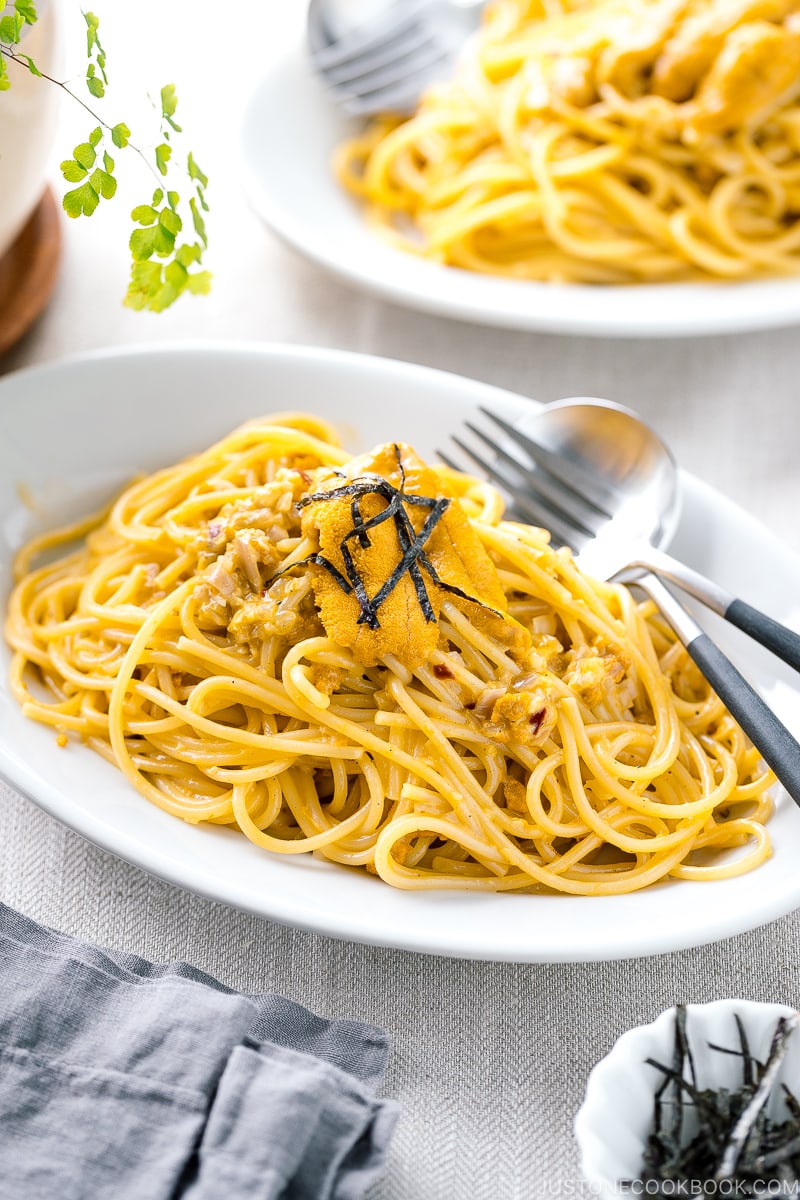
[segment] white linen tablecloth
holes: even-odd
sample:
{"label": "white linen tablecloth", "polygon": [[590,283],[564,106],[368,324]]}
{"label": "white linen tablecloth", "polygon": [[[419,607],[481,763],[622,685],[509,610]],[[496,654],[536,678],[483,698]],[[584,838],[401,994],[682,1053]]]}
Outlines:
{"label": "white linen tablecloth", "polygon": [[[180,891],[86,843],[0,784],[0,900],[60,930],[159,960],[186,959],[242,991],[276,990],[327,1016],[355,1017],[387,1027],[393,1042],[387,1089],[403,1106],[386,1176],[374,1200],[514,1200],[591,1194],[581,1186],[571,1126],[589,1071],[619,1034],[675,1003],[733,996],[800,1004],[800,917],[795,914],[755,932],[706,948],[644,960],[589,965],[503,965],[457,961],[352,945],[268,923]],[[794,330],[698,340],[605,342],[483,329],[415,313],[359,294],[292,254],[261,228],[241,197],[233,147],[242,104],[264,65],[302,26],[302,8],[271,0],[239,4],[228,35],[219,34],[220,6],[201,0],[119,6],[98,0],[112,76],[129,75],[138,89],[141,64],[147,64],[149,87],[175,80],[190,141],[210,179],[213,295],[186,301],[161,316],[136,315],[119,304],[126,283],[127,196],[87,221],[65,223],[64,267],[52,305],[34,332],[0,365],[5,371],[95,347],[190,338],[276,341],[341,347],[450,369],[548,401],[566,395],[599,395],[630,405],[658,428],[684,466],[728,494],[800,551],[799,430],[800,335]],[[66,106],[54,164],[88,133],[87,116]],[[150,186],[140,178],[132,203]]]}

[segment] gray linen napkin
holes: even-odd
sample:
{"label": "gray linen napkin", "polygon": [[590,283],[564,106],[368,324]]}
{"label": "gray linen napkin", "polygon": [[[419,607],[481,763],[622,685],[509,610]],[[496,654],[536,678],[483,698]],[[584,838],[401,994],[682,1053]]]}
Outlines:
{"label": "gray linen napkin", "polygon": [[382,1030],[354,1021],[326,1021],[289,1000],[272,994],[242,995],[185,963],[161,965],[58,934],[0,904],[0,1197],[4,1200],[270,1200],[357,1200],[380,1173],[397,1115],[396,1104],[374,1097],[386,1064],[389,1044]]}

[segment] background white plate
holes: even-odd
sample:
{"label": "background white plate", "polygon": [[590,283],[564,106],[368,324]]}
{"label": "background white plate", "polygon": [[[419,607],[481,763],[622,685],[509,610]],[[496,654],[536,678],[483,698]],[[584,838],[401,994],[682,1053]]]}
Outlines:
{"label": "background white plate", "polygon": [[271,66],[247,108],[243,127],[242,150],[245,187],[253,207],[278,235],[300,252],[359,287],[409,307],[479,323],[517,329],[605,336],[686,336],[744,331],[792,324],[800,321],[800,279],[779,279],[736,283],[693,283],[608,287],[568,284],[544,284],[491,277],[439,265],[394,248],[369,229],[355,201],[344,193],[334,178],[330,163],[333,148],[357,127],[339,114],[309,67],[303,46],[297,45]]}
{"label": "background white plate", "polygon": [[[581,961],[637,956],[696,945],[753,927],[800,906],[800,813],[783,793],[770,829],[776,853],[750,876],[711,884],[674,881],[631,896],[597,898],[400,892],[367,875],[314,860],[272,857],[232,830],[188,825],[150,805],[104,760],[80,744],[58,749],[53,731],[24,719],[7,689],[8,649],[0,647],[0,774],[56,817],[101,846],[173,883],[260,915],[351,940],[457,956],[516,961]],[[138,471],[154,469],[202,448],[246,418],[287,407],[314,411],[336,422],[352,450],[365,450],[378,441],[401,437],[429,455],[481,404],[514,417],[532,402],[458,377],[388,360],[299,348],[213,346],[108,352],[7,376],[0,381],[0,598],[8,595],[11,552],[32,534],[91,510]],[[684,518],[675,544],[679,554],[777,616],[800,625],[800,566],[776,540],[742,511],[694,479],[685,476]],[[800,678],[716,620],[737,660],[797,735],[800,731]]]}

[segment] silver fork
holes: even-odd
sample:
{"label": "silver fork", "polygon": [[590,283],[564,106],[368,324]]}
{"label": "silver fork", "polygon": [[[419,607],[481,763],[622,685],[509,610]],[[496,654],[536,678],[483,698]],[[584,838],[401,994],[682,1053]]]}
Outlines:
{"label": "silver fork", "polygon": [[[536,437],[536,416],[526,421],[523,430],[484,408],[480,410],[504,436],[501,441],[469,421],[466,426],[481,447],[480,452],[459,437],[452,437],[456,446],[512,499],[514,515],[549,529],[554,542],[577,551],[576,563],[590,574],[606,579],[625,574],[636,566],[635,583],[651,597],[723,702],[774,771],[794,801],[800,805],[800,744],[649,566],[661,571],[667,565],[670,578],[725,616],[736,600],[698,573],[652,546],[649,537],[662,544],[674,533],[675,521],[663,520],[661,534],[647,521],[648,536],[644,538],[634,487],[626,495],[612,475],[592,469],[580,456],[556,452]],[[800,639],[795,633],[746,605],[747,612],[760,619],[754,632],[744,621],[735,622],[794,666],[800,668]],[[588,402],[589,407],[602,407],[638,421],[633,413],[602,402]],[[638,524],[635,535],[645,541],[644,554],[641,545],[625,547],[625,539]],[[460,471],[464,468],[441,450],[438,455],[448,465]],[[612,530],[617,517],[621,518],[613,538],[603,542],[603,530]],[[574,402],[562,402],[549,408],[562,411]],[[619,461],[627,463],[624,448]]]}
{"label": "silver fork", "polygon": [[361,117],[384,112],[403,114],[412,112],[426,86],[448,77],[455,59],[468,36],[478,27],[485,0],[388,0],[384,3],[367,5],[362,18],[355,16],[357,5],[353,0],[310,0],[307,24],[307,41],[312,65],[337,103],[348,115]]}

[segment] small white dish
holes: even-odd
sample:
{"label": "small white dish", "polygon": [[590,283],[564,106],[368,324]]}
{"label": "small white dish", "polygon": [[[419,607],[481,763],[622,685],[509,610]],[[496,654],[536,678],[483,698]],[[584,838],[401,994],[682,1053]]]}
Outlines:
{"label": "small white dish", "polygon": [[407,307],[485,325],[524,330],[609,337],[663,337],[731,333],[800,323],[800,279],[772,279],[744,282],[681,283],[610,287],[517,281],[446,267],[395,248],[370,229],[358,205],[338,184],[331,168],[332,150],[358,127],[338,112],[310,67],[303,43],[298,42],[270,67],[251,100],[244,118],[241,149],[244,184],[251,204],[268,226],[294,249],[355,286]]}
{"label": "small white dish", "polygon": [[[590,1074],[583,1104],[575,1117],[574,1127],[581,1157],[581,1170],[594,1195],[617,1196],[636,1193],[631,1188],[622,1193],[619,1185],[641,1179],[644,1145],[653,1125],[655,1092],[665,1077],[645,1061],[650,1058],[669,1066],[673,1055],[675,1028],[675,1008],[663,1012],[653,1023],[632,1029],[623,1034]],[[710,1049],[709,1042],[736,1050],[739,1045],[735,1014],[741,1018],[751,1053],[762,1062],[766,1060],[778,1020],[796,1013],[790,1006],[724,998],[715,1002],[687,1006],[687,1035],[701,1088],[736,1090],[742,1083],[741,1058]],[[786,1056],[767,1105],[770,1116],[780,1115],[780,1081],[785,1081],[796,1096],[800,1097],[800,1035],[796,1030],[788,1042]]]}
{"label": "small white dish", "polygon": [[[366,874],[307,857],[272,856],[229,828],[185,823],[156,808],[131,787],[120,771],[80,743],[60,748],[51,729],[26,719],[9,691],[9,650],[0,636],[0,776],[86,838],[172,883],[258,915],[349,940],[423,952],[502,961],[589,961],[657,954],[721,939],[765,923],[800,906],[800,811],[779,788],[769,828],[774,854],[754,873],[710,883],[673,880],[630,895],[599,897],[397,891]],[[96,510],[138,472],[155,470],[202,449],[243,421],[271,411],[296,409],[314,412],[333,422],[354,454],[391,439],[406,439],[424,455],[432,455],[483,406],[514,421],[531,410],[535,402],[461,377],[404,363],[333,351],[239,343],[103,351],[0,378],[0,608],[9,591],[12,552],[33,535]],[[784,622],[800,629],[800,564],[780,541],[741,509],[689,475],[682,475],[683,514],[673,548],[680,557]],[[800,676],[718,619],[703,613],[700,618],[793,732],[800,733]]]}

